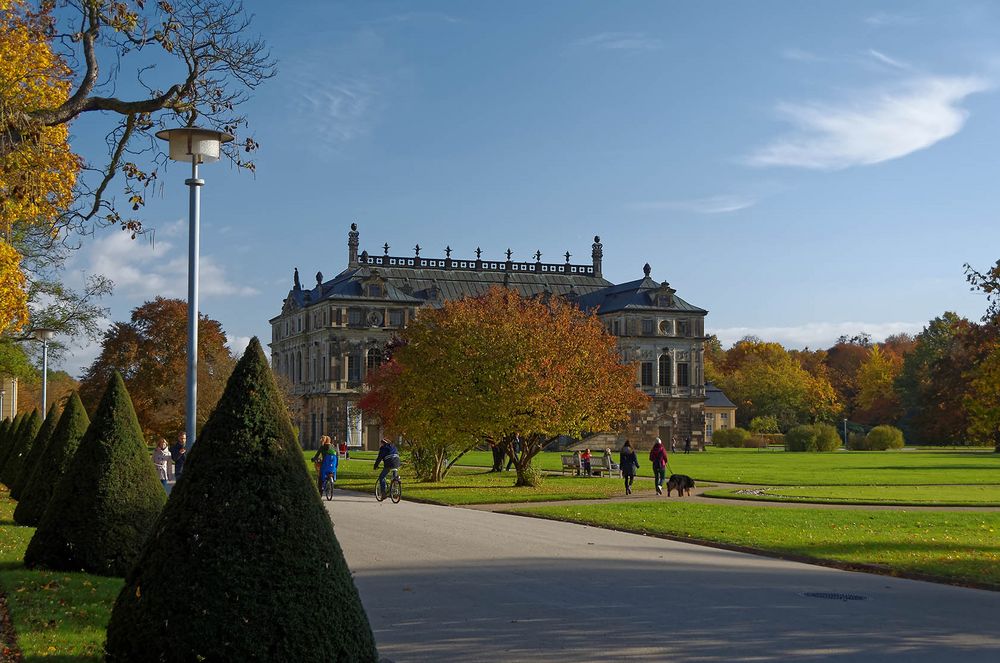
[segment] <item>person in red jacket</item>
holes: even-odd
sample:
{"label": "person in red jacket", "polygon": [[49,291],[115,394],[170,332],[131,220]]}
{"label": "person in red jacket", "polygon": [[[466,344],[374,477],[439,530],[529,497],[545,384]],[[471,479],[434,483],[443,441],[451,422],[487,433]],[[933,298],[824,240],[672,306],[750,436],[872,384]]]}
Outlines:
{"label": "person in red jacket", "polygon": [[649,459],[653,467],[655,487],[657,494],[662,494],[662,487],[665,480],[666,466],[668,459],[666,450],[661,440],[658,437],[649,453]]}

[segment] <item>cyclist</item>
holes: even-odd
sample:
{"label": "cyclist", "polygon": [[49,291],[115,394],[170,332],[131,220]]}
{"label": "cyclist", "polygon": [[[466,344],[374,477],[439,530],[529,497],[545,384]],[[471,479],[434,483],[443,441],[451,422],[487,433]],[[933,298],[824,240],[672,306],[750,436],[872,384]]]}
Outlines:
{"label": "cyclist", "polygon": [[378,483],[383,495],[387,494],[387,488],[385,480],[386,476],[393,470],[398,470],[400,466],[400,459],[398,451],[392,443],[383,438],[381,439],[379,452],[374,464],[373,469],[378,469],[379,464],[383,463],[383,468],[379,476]]}
{"label": "cyclist", "polygon": [[318,485],[321,492],[323,491],[325,478],[329,475],[335,483],[339,461],[339,457],[336,449],[333,448],[330,437],[325,435],[320,438],[321,445],[319,449],[312,459],[316,465],[318,472]]}

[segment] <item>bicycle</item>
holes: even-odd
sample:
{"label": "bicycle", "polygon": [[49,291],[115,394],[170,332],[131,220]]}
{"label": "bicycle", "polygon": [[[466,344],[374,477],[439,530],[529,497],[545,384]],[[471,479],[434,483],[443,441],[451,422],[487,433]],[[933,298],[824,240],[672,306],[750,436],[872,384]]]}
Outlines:
{"label": "bicycle", "polygon": [[324,478],[322,494],[326,497],[327,501],[332,501],[334,492],[335,481],[332,474],[326,474],[328,475]]}
{"label": "bicycle", "polygon": [[[393,503],[400,503],[402,491],[400,477],[398,469],[391,469],[391,478],[389,481],[389,492],[388,496]],[[386,496],[383,492],[380,482],[377,481],[375,487],[375,496],[378,502],[382,502]]]}

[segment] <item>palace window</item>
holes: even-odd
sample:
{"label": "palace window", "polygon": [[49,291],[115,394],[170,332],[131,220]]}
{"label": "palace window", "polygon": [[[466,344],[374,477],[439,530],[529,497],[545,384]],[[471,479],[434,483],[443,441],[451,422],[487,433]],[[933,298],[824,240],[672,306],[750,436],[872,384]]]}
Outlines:
{"label": "palace window", "polygon": [[689,386],[689,363],[679,363],[676,365],[677,377],[677,385],[681,387],[685,387]]}
{"label": "palace window", "polygon": [[404,311],[400,310],[391,310],[390,313],[390,326],[400,328],[404,326]]}
{"label": "palace window", "polygon": [[368,350],[367,357],[367,371],[370,373],[379,367],[382,362],[382,351],[376,348]]}
{"label": "palace window", "polygon": [[659,379],[658,384],[662,387],[667,387],[671,385],[671,359],[669,354],[664,354],[659,357]]}
{"label": "palace window", "polygon": [[361,379],[361,365],[360,358],[357,354],[348,355],[348,383],[360,383]]}
{"label": "palace window", "polygon": [[354,326],[362,324],[362,311],[359,309],[350,309],[348,313],[348,322],[350,326]]}
{"label": "palace window", "polygon": [[617,336],[621,336],[621,322],[618,318],[612,321],[612,333]]}
{"label": "palace window", "polygon": [[654,321],[651,319],[642,319],[642,334],[646,336],[653,335],[654,331]]}
{"label": "palace window", "polygon": [[690,328],[689,321],[685,319],[677,321],[677,335],[683,337],[689,336]]}
{"label": "palace window", "polygon": [[374,298],[379,298],[383,297],[383,291],[381,285],[375,284],[371,284],[369,287],[369,297]]}
{"label": "palace window", "polygon": [[643,387],[653,386],[653,362],[642,362],[641,367],[641,383]]}

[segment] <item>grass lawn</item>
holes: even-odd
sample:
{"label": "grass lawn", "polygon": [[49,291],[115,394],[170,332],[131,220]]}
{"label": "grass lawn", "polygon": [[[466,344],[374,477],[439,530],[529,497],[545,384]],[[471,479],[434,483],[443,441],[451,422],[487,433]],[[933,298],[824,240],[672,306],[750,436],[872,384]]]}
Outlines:
{"label": "grass lawn", "polygon": [[[901,451],[869,452],[793,453],[776,450],[761,451],[755,450],[710,448],[706,453],[670,453],[670,464],[673,471],[706,481],[747,484],[804,486],[871,485],[1000,484],[1000,455],[988,449],[965,450],[909,449]],[[540,469],[561,471],[560,452],[544,452],[535,459]],[[491,467],[492,461],[490,452],[469,452],[459,460],[459,464]],[[652,476],[652,469],[643,452],[639,452],[640,476]]]}
{"label": "grass lawn", "polygon": [[758,506],[705,505],[672,501],[517,508],[517,512],[526,512],[550,518],[649,534],[674,536],[755,548],[781,554],[807,557],[836,563],[878,565],[890,572],[932,576],[957,583],[972,583],[1000,588],[1000,513],[878,511],[814,509],[777,509]]}
{"label": "grass lawn", "polygon": [[86,574],[27,570],[22,565],[23,554],[35,529],[15,525],[11,519],[15,504],[5,486],[0,488],[0,583],[6,594],[19,644],[26,661],[39,660],[66,661],[103,660],[103,647],[106,627],[114,601],[124,580]]}
{"label": "grass lawn", "polygon": [[[449,505],[486,504],[581,499],[595,499],[624,495],[624,488],[621,478],[589,478],[566,476],[545,476],[540,486],[532,488],[514,488],[515,472],[490,473],[482,469],[463,467],[454,467],[442,483],[419,483],[407,466],[405,460],[401,471],[404,499],[413,499]],[[337,487],[342,489],[372,492],[379,473],[371,469],[375,453],[353,453],[350,461],[342,460],[339,466]],[[653,493],[652,481],[635,483],[634,494]],[[306,452],[307,461],[314,452]]]}
{"label": "grass lawn", "polygon": [[752,494],[741,493],[741,489],[724,489],[705,491],[704,496],[766,501],[803,502],[847,504],[947,506],[1000,506],[1000,485],[991,485],[905,486],[788,486],[763,488]]}

